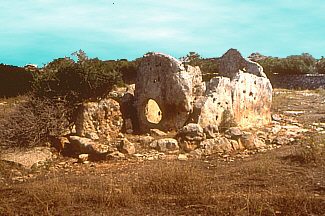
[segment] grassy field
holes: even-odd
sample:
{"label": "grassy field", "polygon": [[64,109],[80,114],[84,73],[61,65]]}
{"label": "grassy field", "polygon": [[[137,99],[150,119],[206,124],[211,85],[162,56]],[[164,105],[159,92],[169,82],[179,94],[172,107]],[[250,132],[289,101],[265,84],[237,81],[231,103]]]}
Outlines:
{"label": "grassy field", "polygon": [[[213,155],[202,159],[193,159],[186,161],[177,161],[161,160],[140,162],[124,160],[84,164],[74,163],[71,159],[60,156],[51,163],[41,169],[27,170],[10,163],[0,162],[0,215],[325,215],[325,135],[315,131],[308,134],[295,145],[289,145],[262,153],[258,153],[244,158],[237,158],[231,162]],[[308,127],[317,122],[324,122],[324,114],[325,94],[321,91],[297,91],[275,90],[273,111],[284,115],[287,110],[305,111],[295,117],[301,123]],[[27,176],[24,181],[12,181],[17,176]]]}

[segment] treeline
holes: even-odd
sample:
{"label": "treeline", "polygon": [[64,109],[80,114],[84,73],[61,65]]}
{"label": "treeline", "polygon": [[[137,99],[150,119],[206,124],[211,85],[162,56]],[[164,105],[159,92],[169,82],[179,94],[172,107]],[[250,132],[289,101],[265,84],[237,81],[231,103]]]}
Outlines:
{"label": "treeline", "polygon": [[[291,75],[296,74],[325,74],[325,58],[323,57],[320,59],[316,59],[311,55],[307,53],[304,53],[300,55],[295,55],[289,56],[285,58],[271,57],[264,56],[258,53],[254,53],[248,58],[253,61],[258,62],[264,68],[264,72],[269,76],[276,74],[287,74]],[[199,54],[194,52],[191,52],[185,56],[181,58],[181,60],[192,66],[199,66],[202,72],[204,80],[208,80],[212,77],[218,75],[219,69],[218,58],[202,58]]]}
{"label": "treeline", "polygon": [[[103,91],[107,86],[107,82],[113,77],[106,77],[107,74],[114,74],[114,79],[110,81],[120,85],[134,83],[136,79],[139,60],[129,61],[125,59],[102,61],[97,58],[89,59],[84,52],[81,50],[73,54],[79,58],[77,62],[70,58],[66,58],[56,59],[39,69],[24,68],[0,64],[0,97],[10,97],[25,93],[30,91],[34,88],[45,88],[46,85],[49,89],[43,89],[46,94],[52,94],[57,85],[64,90],[63,83],[65,79],[65,85],[74,86],[75,90],[81,86],[87,94],[94,94],[94,91]],[[285,58],[271,57],[264,56],[258,53],[254,53],[248,58],[262,65],[265,73],[269,76],[276,74],[325,74],[325,58],[315,59],[312,55],[305,53],[298,55],[289,56]],[[204,81],[210,80],[213,77],[218,75],[219,71],[219,58],[202,58],[197,52],[191,52],[180,59],[183,63],[195,66],[199,66],[202,72]],[[46,80],[44,86],[40,86],[39,80]],[[95,82],[90,86],[84,86],[86,82],[90,83]],[[58,80],[61,80],[62,84],[58,85]],[[82,80],[85,75],[87,80]],[[80,92],[74,94],[81,94]]]}
{"label": "treeline", "polygon": [[[72,100],[76,100],[82,98],[89,98],[101,96],[108,92],[113,85],[133,84],[137,75],[138,60],[130,61],[125,59],[104,61],[97,58],[89,59],[82,50],[79,51],[73,54],[79,59],[76,61],[69,57],[56,59],[46,65],[42,68],[20,67],[9,65],[0,64],[0,97],[11,97],[26,93],[31,91],[35,91],[39,94],[45,94],[51,97],[60,97],[65,96]],[[69,90],[69,95],[64,95],[68,92]]]}
{"label": "treeline", "polygon": [[20,94],[23,94],[31,90],[31,83],[33,79],[33,76],[31,72],[25,70],[24,68],[13,66],[8,65],[0,64],[0,97],[11,97],[16,96]]}
{"label": "treeline", "polygon": [[295,55],[289,56],[285,58],[269,57],[265,57],[260,59],[256,61],[263,66],[264,70],[267,75],[280,74],[325,74],[325,58],[322,57],[321,59],[316,59],[311,55],[307,53],[304,53],[300,55]]}

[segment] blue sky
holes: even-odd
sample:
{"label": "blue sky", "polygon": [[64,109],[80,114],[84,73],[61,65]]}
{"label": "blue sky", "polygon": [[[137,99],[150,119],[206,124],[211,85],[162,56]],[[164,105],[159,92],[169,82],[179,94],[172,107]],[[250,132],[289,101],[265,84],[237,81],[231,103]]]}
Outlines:
{"label": "blue sky", "polygon": [[213,57],[220,56],[230,48],[237,48],[245,56],[257,51],[265,55],[285,57],[283,56],[307,52],[318,58],[325,54],[325,0],[320,0],[0,0],[0,63],[19,65],[34,63],[41,66],[55,58],[68,56],[75,51],[82,49],[91,57],[98,57],[102,59],[117,59],[126,58],[131,60],[141,56],[149,51],[165,52],[176,57],[184,56],[190,51],[196,51],[204,57]]}

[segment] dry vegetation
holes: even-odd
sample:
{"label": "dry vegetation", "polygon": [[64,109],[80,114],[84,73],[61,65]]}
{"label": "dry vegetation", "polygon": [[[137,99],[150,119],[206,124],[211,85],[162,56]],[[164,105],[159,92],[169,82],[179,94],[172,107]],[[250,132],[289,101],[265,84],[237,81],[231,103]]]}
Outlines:
{"label": "dry vegetation", "polygon": [[[144,162],[126,161],[107,162],[87,164],[75,164],[61,156],[46,167],[34,170],[26,170],[15,165],[0,161],[0,179],[4,179],[0,186],[0,215],[324,215],[325,209],[325,134],[310,133],[296,145],[282,147],[265,153],[261,153],[242,159],[237,159],[233,162],[228,162],[215,156],[211,156],[206,158],[186,161],[148,161]],[[296,103],[291,93],[275,95],[275,104],[280,112],[289,108],[288,103]],[[35,177],[19,183],[10,180],[15,176],[14,170],[18,170],[24,175],[31,175]],[[64,167],[58,168],[58,164],[65,160],[71,168]],[[321,105],[312,111],[321,117]],[[314,121],[314,115],[310,121]],[[302,116],[298,119],[306,119]]]}

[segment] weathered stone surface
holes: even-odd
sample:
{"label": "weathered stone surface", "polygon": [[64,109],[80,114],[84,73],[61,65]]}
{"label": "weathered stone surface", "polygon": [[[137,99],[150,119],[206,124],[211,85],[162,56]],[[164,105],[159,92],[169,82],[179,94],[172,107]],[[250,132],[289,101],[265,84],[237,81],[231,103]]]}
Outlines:
{"label": "weathered stone surface", "polygon": [[179,148],[177,140],[170,138],[163,138],[165,139],[160,139],[153,141],[150,145],[150,146],[158,151],[165,152],[178,150]]}
{"label": "weathered stone surface", "polygon": [[240,137],[240,141],[245,148],[249,150],[252,150],[262,148],[266,146],[266,144],[260,139],[255,135],[251,133],[245,133]]}
{"label": "weathered stone surface", "polygon": [[119,148],[120,152],[122,152],[124,154],[134,154],[136,151],[135,145],[129,141],[125,138],[121,140],[120,149]]}
{"label": "weathered stone surface", "polygon": [[47,147],[37,147],[26,150],[17,150],[13,152],[3,152],[0,156],[0,160],[8,161],[16,163],[21,165],[25,167],[26,168],[31,168],[39,163],[41,163],[52,160],[52,154],[51,150]]}
{"label": "weathered stone surface", "polygon": [[150,134],[153,136],[165,136],[168,134],[158,129],[150,129]]}
{"label": "weathered stone surface", "polygon": [[221,76],[228,77],[232,79],[236,76],[239,70],[255,75],[259,77],[263,77],[266,78],[266,76],[264,72],[263,73],[263,68],[257,63],[244,58],[242,56],[238,50],[234,49],[230,49],[218,60],[219,64],[219,73]]}
{"label": "weathered stone surface", "polygon": [[155,140],[156,139],[151,136],[140,136],[138,140],[139,143],[142,144],[146,145],[149,144]]}
{"label": "weathered stone surface", "polygon": [[122,115],[120,111],[119,103],[112,99],[104,99],[97,102],[88,102],[84,103],[82,108],[78,114],[76,124],[76,132],[78,136],[89,138],[94,140],[103,139],[107,139],[116,138],[121,130],[123,122]]}
{"label": "weathered stone surface", "polygon": [[236,150],[244,150],[245,148],[242,144],[240,140],[236,140],[230,139],[232,140],[229,140],[231,144],[233,149]]}
{"label": "weathered stone surface", "polygon": [[241,128],[236,127],[232,127],[230,128],[225,132],[229,135],[230,135],[231,138],[236,139],[238,139],[241,135],[242,137],[243,132],[239,129]]}
{"label": "weathered stone surface", "polygon": [[[187,121],[190,113],[193,109],[193,104],[195,97],[203,94],[203,88],[201,72],[199,68],[190,66],[185,67],[180,61],[170,56],[159,53],[149,53],[142,58],[140,65],[136,82],[135,95],[135,106],[137,110],[140,132],[148,131],[152,128],[157,128],[164,131],[172,130],[176,130],[182,127]],[[156,104],[153,103],[148,105],[149,100],[153,100]]]}
{"label": "weathered stone surface", "polygon": [[210,139],[211,138],[215,138],[219,133],[218,127],[215,125],[209,125],[207,126],[203,129],[206,136],[206,138]]}
{"label": "weathered stone surface", "polygon": [[229,110],[232,114],[232,87],[229,78],[223,77],[216,77],[211,79],[207,86],[207,90],[205,96],[200,98],[196,100],[194,110],[197,112],[193,114],[198,116],[192,119],[197,119],[197,123],[201,125],[204,128],[210,125],[214,125],[218,126],[222,122],[224,110]]}
{"label": "weathered stone surface", "polygon": [[195,141],[200,141],[205,139],[205,136],[203,128],[198,124],[190,123],[182,128],[178,131],[177,136],[180,140]]}
{"label": "weathered stone surface", "polygon": [[116,152],[109,153],[106,157],[107,160],[112,160],[125,159],[125,155],[122,153],[118,151],[114,151]]}
{"label": "weathered stone surface", "polygon": [[245,128],[250,127],[256,127],[261,126],[267,124],[271,122],[271,115],[272,93],[272,87],[270,82],[267,78],[263,77],[259,77],[252,74],[240,72],[232,82],[233,89],[232,94],[232,107],[234,119],[237,124],[241,127]]}
{"label": "weathered stone surface", "polygon": [[71,145],[67,146],[69,152],[81,154],[104,154],[109,152],[110,151],[110,147],[106,145],[100,144],[88,138],[81,137],[77,136],[70,136],[69,138],[70,144]]}
{"label": "weathered stone surface", "polygon": [[200,146],[205,150],[205,154],[222,153],[228,153],[235,149],[233,149],[232,145],[228,139],[224,137],[219,137],[221,138],[207,139],[201,142]]}
{"label": "weathered stone surface", "polygon": [[[225,130],[232,126],[236,125],[242,128],[257,127],[267,124],[271,122],[271,117],[270,113],[272,97],[272,87],[261,66],[254,62],[244,59],[237,50],[230,49],[224,56],[217,60],[220,64],[219,70],[221,77],[214,77],[206,85],[202,80],[202,75],[198,67],[185,66],[178,60],[170,56],[159,53],[149,53],[142,58],[136,83],[134,102],[138,119],[139,128],[141,132],[147,132],[151,129],[159,129],[163,131],[177,130],[190,123],[194,123],[198,124],[203,128],[213,125]],[[213,134],[208,133],[208,137],[213,137]]]}
{"label": "weathered stone surface", "polygon": [[80,163],[84,163],[84,162],[89,160],[89,154],[80,154],[78,157],[78,162]]}

